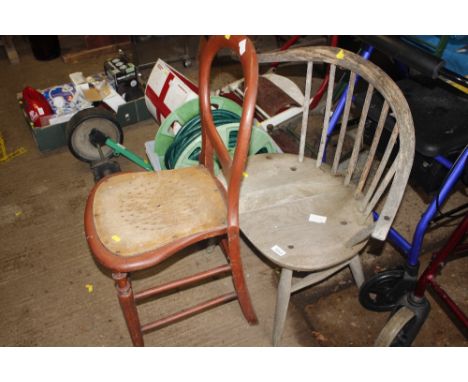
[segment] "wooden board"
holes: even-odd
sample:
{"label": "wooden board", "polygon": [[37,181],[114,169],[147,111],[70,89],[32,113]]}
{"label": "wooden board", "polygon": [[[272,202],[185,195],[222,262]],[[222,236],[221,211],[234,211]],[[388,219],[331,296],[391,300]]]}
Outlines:
{"label": "wooden board", "polygon": [[2,36],[2,40],[1,43],[5,48],[8,58],[11,64],[17,64],[20,62],[18,54],[13,41],[13,36]]}
{"label": "wooden board", "polygon": [[131,42],[124,42],[122,43],[118,43],[104,46],[97,48],[90,49],[67,53],[62,56],[63,61],[68,64],[71,63],[76,63],[80,62],[84,60],[88,60],[99,55],[104,54],[116,53],[119,49],[126,50],[131,49]]}

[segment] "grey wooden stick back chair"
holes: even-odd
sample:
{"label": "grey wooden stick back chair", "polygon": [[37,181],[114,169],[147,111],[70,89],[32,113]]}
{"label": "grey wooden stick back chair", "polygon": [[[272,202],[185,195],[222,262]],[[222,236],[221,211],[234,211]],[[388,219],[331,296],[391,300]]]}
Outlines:
{"label": "grey wooden stick back chair", "polygon": [[[298,154],[261,154],[249,158],[241,191],[240,210],[241,229],[249,240],[270,260],[281,268],[273,332],[273,345],[279,344],[285,321],[291,293],[322,281],[348,265],[359,288],[364,280],[359,254],[370,237],[384,241],[397,212],[405,190],[413,161],[415,140],[412,117],[406,100],[396,84],[377,66],[355,54],[338,48],[324,47],[311,47],[259,55],[259,62],[301,62],[307,65],[304,108]],[[305,151],[313,68],[315,64],[330,64],[330,79],[327,92],[322,133],[316,160],[305,156]],[[338,72],[349,75],[349,84],[333,160],[328,165],[323,159],[328,139],[327,132],[333,107],[332,96]],[[364,132],[368,138],[368,114],[373,96],[380,100],[381,109],[373,137],[364,143]],[[352,110],[353,101],[356,97],[357,77],[360,90],[364,89],[365,97],[360,111]],[[348,122],[351,114],[357,115],[357,127]],[[346,154],[343,148],[345,139],[352,142]],[[389,126],[387,115],[392,115],[395,122]],[[374,221],[373,210],[379,214],[379,218]]]}

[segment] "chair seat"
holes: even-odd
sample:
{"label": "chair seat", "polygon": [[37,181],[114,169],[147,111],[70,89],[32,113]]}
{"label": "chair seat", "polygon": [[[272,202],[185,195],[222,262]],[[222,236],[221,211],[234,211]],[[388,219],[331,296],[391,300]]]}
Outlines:
{"label": "chair seat", "polygon": [[[358,202],[353,196],[353,187],[343,185],[343,178],[331,175],[326,169],[316,167],[316,161],[306,157],[302,163],[298,161],[298,156],[289,154],[263,154],[250,157],[246,171],[248,175],[242,185],[240,201],[240,225],[243,232],[254,245],[273,262],[285,268],[301,271],[314,271],[323,270],[342,263],[350,259],[365,245],[365,241],[351,248],[346,248],[345,243],[371,223],[371,218],[365,219],[358,209]],[[325,223],[309,222],[310,214],[327,217]]]}
{"label": "chair seat", "polygon": [[96,186],[92,209],[94,228],[101,243],[112,253],[121,256],[133,256],[155,250],[174,241],[222,227],[226,225],[227,210],[225,201],[214,179],[203,166],[182,169],[154,172],[121,173],[107,178]]}

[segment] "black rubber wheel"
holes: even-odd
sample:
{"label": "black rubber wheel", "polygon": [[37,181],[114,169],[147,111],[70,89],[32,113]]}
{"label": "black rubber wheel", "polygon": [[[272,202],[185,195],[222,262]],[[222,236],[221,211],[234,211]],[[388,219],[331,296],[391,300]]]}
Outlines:
{"label": "black rubber wheel", "polygon": [[121,170],[120,165],[115,161],[111,160],[107,160],[91,168],[93,173],[95,182],[97,182],[101,179],[105,177],[114,173],[122,171]]}
{"label": "black rubber wheel", "polygon": [[394,313],[390,318],[376,340],[374,346],[385,347],[402,347],[411,346],[418,332],[416,314],[407,307],[403,306]]}
{"label": "black rubber wheel", "polygon": [[398,300],[403,294],[395,287],[404,277],[404,269],[398,269],[383,272],[375,275],[363,284],[359,292],[359,300],[362,306],[369,310],[381,312],[384,311],[391,311],[395,306]]}
{"label": "black rubber wheel", "polygon": [[68,123],[66,129],[66,137],[69,149],[76,158],[82,161],[90,163],[109,158],[113,156],[113,150],[105,145],[101,149],[104,158],[101,158],[98,148],[91,143],[89,139],[89,135],[92,129],[97,129],[118,143],[123,143],[123,131],[113,112],[98,107],[81,110],[75,114]]}

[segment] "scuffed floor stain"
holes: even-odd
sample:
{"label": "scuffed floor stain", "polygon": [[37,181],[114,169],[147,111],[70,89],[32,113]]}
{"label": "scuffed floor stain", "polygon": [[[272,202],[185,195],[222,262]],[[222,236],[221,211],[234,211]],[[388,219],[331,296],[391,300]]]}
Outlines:
{"label": "scuffed floor stain", "polygon": [[16,222],[18,218],[21,218],[24,213],[22,207],[17,204],[10,204],[6,205],[0,206],[0,226],[11,224]]}

